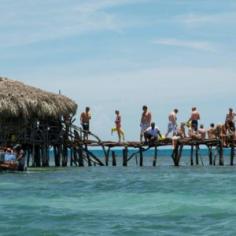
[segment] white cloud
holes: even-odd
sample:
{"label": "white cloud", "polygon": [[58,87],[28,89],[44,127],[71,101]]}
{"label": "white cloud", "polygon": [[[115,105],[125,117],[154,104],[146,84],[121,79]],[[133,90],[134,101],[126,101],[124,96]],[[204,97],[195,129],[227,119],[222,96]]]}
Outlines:
{"label": "white cloud", "polygon": [[181,47],[194,49],[197,50],[209,51],[213,52],[216,51],[216,50],[213,44],[205,41],[201,41],[185,40],[181,40],[173,38],[167,38],[163,39],[157,39],[152,42],[155,44],[170,46]]}
{"label": "white cloud", "polygon": [[226,24],[233,25],[236,19],[236,12],[232,11],[227,11],[229,12],[226,12],[203,14],[190,13],[182,15],[180,15],[174,18],[174,20],[185,25],[185,26],[189,28],[206,27],[212,26],[213,25]]}
{"label": "white cloud", "polygon": [[57,39],[90,32],[104,31],[121,31],[124,27],[128,27],[128,22],[122,22],[115,14],[111,13],[110,8],[125,4],[132,4],[137,1],[131,0],[117,0],[119,1],[101,0],[97,1],[93,0],[81,1],[83,0],[73,1],[67,1],[63,0],[59,1],[54,0],[44,1],[35,0],[33,1],[16,1],[10,0],[1,2],[1,14],[0,29],[3,33],[0,38],[0,45],[9,46],[14,46],[28,44],[46,40]]}

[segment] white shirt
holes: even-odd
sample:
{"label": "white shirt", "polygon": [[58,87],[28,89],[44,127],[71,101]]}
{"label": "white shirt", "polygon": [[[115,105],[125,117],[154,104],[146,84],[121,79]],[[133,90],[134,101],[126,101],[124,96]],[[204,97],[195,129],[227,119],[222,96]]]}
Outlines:
{"label": "white shirt", "polygon": [[160,132],[160,131],[158,127],[154,127],[154,129],[151,128],[153,127],[150,127],[146,129],[145,132],[145,133],[149,134],[154,137],[157,137]]}

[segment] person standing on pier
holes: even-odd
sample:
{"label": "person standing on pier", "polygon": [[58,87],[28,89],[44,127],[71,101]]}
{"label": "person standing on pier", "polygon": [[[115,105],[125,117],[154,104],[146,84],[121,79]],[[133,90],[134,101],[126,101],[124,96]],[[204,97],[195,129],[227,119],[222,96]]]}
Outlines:
{"label": "person standing on pier", "polygon": [[198,128],[198,122],[200,119],[200,113],[198,112],[196,107],[194,107],[193,106],[191,115],[188,121],[189,123],[191,120],[191,127],[195,127],[194,128],[197,132]]}
{"label": "person standing on pier", "polygon": [[140,142],[144,141],[143,140],[144,133],[146,129],[150,127],[151,123],[152,116],[150,111],[148,111],[148,108],[145,104],[143,107],[143,112],[141,117],[140,128],[141,126],[140,138]]}
{"label": "person standing on pier", "polygon": [[82,112],[80,117],[81,125],[84,131],[85,131],[84,135],[84,139],[88,139],[88,134],[90,130],[90,125],[89,127],[91,116],[90,109],[91,108],[87,107],[85,108],[85,112]]}
{"label": "person standing on pier", "polygon": [[177,117],[178,109],[174,109],[169,115],[168,118],[169,120],[167,132],[165,136],[166,137],[168,137],[169,133],[173,132],[173,136],[176,135],[177,129]]}
{"label": "person standing on pier", "polygon": [[111,133],[112,134],[114,133],[112,132],[117,132],[118,136],[118,139],[120,143],[121,141],[121,136],[123,141],[125,140],[124,132],[122,128],[121,127],[121,116],[119,111],[117,109],[115,112],[116,116],[115,123],[115,128],[112,128]]}
{"label": "person standing on pier", "polygon": [[226,122],[229,121],[234,123],[235,121],[236,113],[232,111],[234,110],[231,108],[229,108],[229,112],[226,116]]}

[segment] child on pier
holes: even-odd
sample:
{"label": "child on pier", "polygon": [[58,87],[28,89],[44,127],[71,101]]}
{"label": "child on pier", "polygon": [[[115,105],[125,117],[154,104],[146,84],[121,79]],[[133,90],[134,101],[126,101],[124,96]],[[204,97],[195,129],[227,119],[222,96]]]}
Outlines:
{"label": "child on pier", "polygon": [[122,136],[122,140],[125,141],[125,135],[124,131],[121,127],[121,116],[119,111],[117,110],[115,111],[116,117],[115,122],[115,126],[113,129],[112,127],[111,134],[113,134],[113,132],[117,132],[118,136],[119,143],[120,141],[121,143],[121,138]]}

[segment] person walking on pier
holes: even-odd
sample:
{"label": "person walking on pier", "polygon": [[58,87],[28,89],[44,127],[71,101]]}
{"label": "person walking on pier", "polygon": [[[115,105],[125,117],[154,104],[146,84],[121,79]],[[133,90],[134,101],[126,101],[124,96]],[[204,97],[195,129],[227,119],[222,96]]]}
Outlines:
{"label": "person walking on pier", "polygon": [[88,107],[86,107],[85,110],[85,112],[82,112],[80,118],[81,125],[84,131],[84,139],[88,139],[88,135],[90,130],[90,126],[89,126],[91,118],[90,108]]}
{"label": "person walking on pier", "polygon": [[123,141],[125,140],[125,136],[124,131],[121,127],[121,116],[119,111],[117,110],[115,111],[116,117],[115,122],[115,126],[113,129],[112,127],[111,134],[113,134],[113,132],[117,132],[118,136],[118,139],[120,143],[121,141],[121,136]]}
{"label": "person walking on pier", "polygon": [[198,112],[196,107],[193,107],[192,110],[191,115],[188,121],[189,123],[191,120],[191,127],[194,127],[197,132],[198,128],[198,122],[200,119],[200,113]]}
{"label": "person walking on pier", "polygon": [[155,126],[155,124],[156,123],[152,122],[150,127],[147,128],[144,132],[145,143],[148,142],[154,142],[158,140],[158,135],[161,139],[162,136],[159,128]]}
{"label": "person walking on pier", "polygon": [[178,109],[174,109],[169,115],[168,118],[169,120],[167,132],[165,136],[166,137],[168,137],[169,133],[173,132],[173,135],[172,136],[176,135],[177,129],[177,116],[176,116],[178,112]]}
{"label": "person walking on pier", "polygon": [[144,133],[146,129],[150,127],[151,123],[152,116],[150,111],[148,111],[148,108],[145,104],[143,107],[143,112],[141,117],[140,128],[141,126],[140,138],[140,142],[144,141],[143,140]]}

